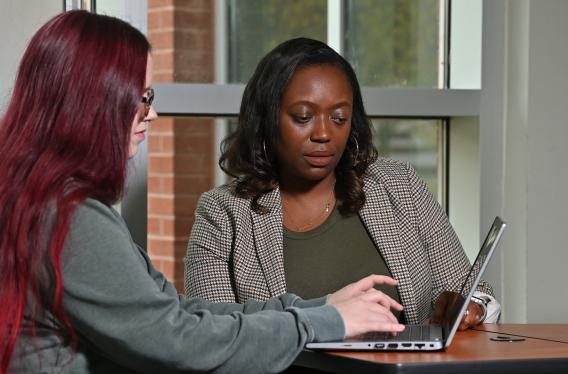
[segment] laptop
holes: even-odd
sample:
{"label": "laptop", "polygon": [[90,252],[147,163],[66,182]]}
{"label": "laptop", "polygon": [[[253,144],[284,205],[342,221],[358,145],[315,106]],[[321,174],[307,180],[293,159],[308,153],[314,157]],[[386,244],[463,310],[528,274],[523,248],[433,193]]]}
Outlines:
{"label": "laptop", "polygon": [[310,343],[306,344],[305,348],[313,350],[347,350],[351,351],[364,350],[378,351],[385,350],[414,351],[434,351],[446,349],[451,343],[469,303],[468,302],[473,295],[484,271],[500,239],[506,225],[500,218],[496,217],[485,239],[477,256],[461,286],[459,293],[455,294],[447,308],[441,324],[406,325],[404,331],[394,336],[390,333],[382,332],[367,333],[358,337],[332,342]]}

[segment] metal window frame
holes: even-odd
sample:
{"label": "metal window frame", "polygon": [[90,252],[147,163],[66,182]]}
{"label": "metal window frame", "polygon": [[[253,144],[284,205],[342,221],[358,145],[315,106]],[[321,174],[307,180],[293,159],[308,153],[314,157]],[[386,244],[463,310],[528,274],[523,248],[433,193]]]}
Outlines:
{"label": "metal window frame", "polygon": [[[449,191],[448,164],[450,155],[448,153],[448,134],[452,117],[480,117],[481,89],[425,88],[390,88],[362,87],[362,93],[367,113],[371,118],[417,118],[442,120],[444,125],[440,151],[442,155],[440,162],[442,186],[439,199],[446,208]],[[237,117],[244,88],[244,84],[226,84],[223,77],[214,84],[197,84],[185,83],[155,84],[156,96],[154,107],[161,116],[205,116],[222,117]],[[343,0],[328,0],[330,7],[327,16],[340,21],[335,29],[328,27],[328,36],[333,43],[332,47],[341,50],[341,34],[343,15],[341,11]],[[88,9],[94,11],[96,7],[96,0],[63,0],[63,10],[78,9]],[[216,22],[226,28],[226,15],[219,13],[216,17]],[[446,56],[443,63],[449,65],[449,45],[445,44],[441,53]],[[449,87],[449,68],[447,68],[440,87]],[[443,4],[440,12],[449,13],[451,0],[442,0]],[[135,11],[136,6],[145,8],[146,2],[129,2],[131,11]],[[448,32],[444,42],[450,41],[448,18],[446,24],[439,26]],[[226,0],[215,0],[217,6],[224,4]],[[225,70],[220,65],[215,67],[218,73]],[[219,122],[217,128],[224,127]],[[224,44],[221,38],[218,45]],[[145,232],[143,229],[135,231]]]}
{"label": "metal window frame", "polygon": [[63,7],[64,11],[83,9],[81,10],[87,10],[96,13],[96,0],[63,0]]}
{"label": "metal window frame", "polygon": [[[444,22],[439,25],[440,53],[440,70],[438,88],[392,88],[362,87],[362,93],[367,113],[371,118],[411,118],[438,119],[443,122],[438,153],[440,157],[439,164],[439,201],[447,208],[448,204],[449,188],[448,168],[449,158],[448,150],[449,146],[449,123],[453,117],[479,116],[480,90],[449,89],[449,80],[450,0],[441,0],[439,13]],[[234,117],[238,115],[244,84],[225,84],[224,73],[227,67],[216,64],[216,71],[224,77],[215,84],[187,83],[155,84],[158,97],[155,107],[160,115],[173,116],[208,116],[217,118],[216,126],[224,135],[223,117]],[[344,10],[344,0],[328,0],[328,18],[335,22],[328,22],[327,35],[330,46],[341,53],[343,48],[342,37]],[[216,17],[217,28],[224,30],[227,26],[226,14],[221,11]],[[216,6],[224,12],[225,0],[216,0]],[[227,60],[226,51],[216,50],[217,55],[222,57],[223,61]],[[222,175],[216,178],[222,181]]]}
{"label": "metal window frame", "polygon": [[[385,88],[363,87],[362,93],[367,114],[371,117],[424,118],[436,118],[472,116],[479,116],[480,90],[474,89],[470,90],[409,88]],[[169,83],[154,85],[156,93],[155,108],[159,114],[170,116],[234,116],[238,115],[241,99],[245,85],[241,84],[228,84],[224,85],[214,84]]]}

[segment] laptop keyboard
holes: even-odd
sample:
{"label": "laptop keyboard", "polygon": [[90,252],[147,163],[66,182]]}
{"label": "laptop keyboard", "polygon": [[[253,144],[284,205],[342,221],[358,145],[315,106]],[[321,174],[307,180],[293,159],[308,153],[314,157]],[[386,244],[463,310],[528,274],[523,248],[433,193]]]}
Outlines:
{"label": "laptop keyboard", "polygon": [[390,341],[427,341],[431,340],[430,331],[430,325],[406,325],[405,331],[401,332],[394,336],[392,334],[384,332],[372,332],[361,335],[358,339],[369,341],[367,340],[376,341],[381,341],[385,340]]}

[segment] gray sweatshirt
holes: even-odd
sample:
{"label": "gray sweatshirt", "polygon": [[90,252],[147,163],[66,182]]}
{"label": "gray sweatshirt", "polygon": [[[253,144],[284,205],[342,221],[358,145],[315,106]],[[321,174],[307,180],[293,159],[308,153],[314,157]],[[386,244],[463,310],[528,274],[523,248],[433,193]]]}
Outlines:
{"label": "gray sweatshirt", "polygon": [[[60,322],[47,312],[37,313],[32,317],[28,314],[15,353],[10,372],[57,373],[97,373],[134,372],[155,373],[194,372],[249,373],[280,372],[291,364],[306,342],[343,339],[344,326],[340,315],[334,307],[325,303],[325,298],[304,300],[292,294],[286,294],[263,303],[254,301],[243,304],[210,303],[200,299],[188,299],[178,294],[172,284],[154,268],[145,252],[134,243],[124,222],[118,213],[110,207],[96,200],[88,199],[74,213],[62,260],[64,293],[63,306],[77,334],[78,344],[74,353],[67,333],[62,331]],[[37,323],[36,336],[32,337],[29,321],[33,318]]]}

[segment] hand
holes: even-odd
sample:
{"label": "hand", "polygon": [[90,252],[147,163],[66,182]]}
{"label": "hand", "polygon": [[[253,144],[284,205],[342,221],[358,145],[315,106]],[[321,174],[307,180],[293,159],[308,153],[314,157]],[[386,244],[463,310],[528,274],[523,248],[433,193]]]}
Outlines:
{"label": "hand", "polygon": [[373,288],[377,284],[383,284],[396,285],[398,282],[391,278],[383,276],[372,275],[347,286],[333,294],[329,297],[328,302],[336,307],[343,319],[345,327],[345,338],[353,337],[367,332],[376,331],[382,331],[396,333],[404,330],[404,325],[400,324],[390,310],[390,307],[400,311],[404,308],[397,302],[383,293]]}
{"label": "hand", "polygon": [[[451,311],[450,308],[456,298],[463,298],[459,293],[448,291],[444,291],[435,302],[434,309],[430,322],[442,325]],[[480,324],[483,316],[483,311],[479,305],[473,302],[470,302],[466,311],[459,325],[458,329],[462,331]]]}
{"label": "hand", "polygon": [[[350,284],[330,295],[327,301],[330,304],[335,305],[340,302],[353,298],[362,294],[372,292],[381,292],[374,288],[375,285],[380,284],[384,284],[392,286],[397,286],[398,281],[387,276],[377,275],[370,275],[356,282]],[[380,293],[385,297],[379,303],[389,310],[393,306],[397,310],[402,310],[402,306],[387,295]]]}

